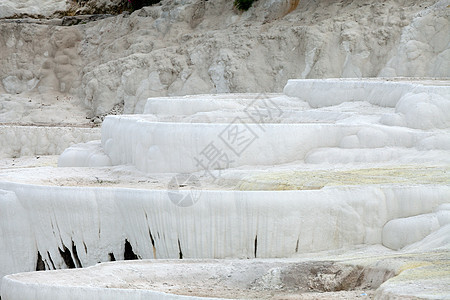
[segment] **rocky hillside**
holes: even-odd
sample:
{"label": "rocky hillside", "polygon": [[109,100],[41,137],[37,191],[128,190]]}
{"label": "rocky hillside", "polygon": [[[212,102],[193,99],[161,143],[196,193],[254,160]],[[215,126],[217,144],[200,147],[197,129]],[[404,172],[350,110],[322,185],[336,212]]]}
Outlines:
{"label": "rocky hillside", "polygon": [[[0,3],[0,71],[0,93],[3,97],[13,94],[41,97],[45,103],[46,95],[58,95],[71,98],[76,105],[88,109],[87,118],[104,114],[123,105],[126,113],[142,112],[145,98],[156,96],[235,92],[280,92],[289,78],[366,77],[450,77],[449,0],[406,1],[402,0],[377,1],[363,0],[354,1],[346,0],[335,1],[259,0],[246,12],[236,11],[231,0],[165,0],[153,6],[100,19],[89,16],[72,22],[57,17],[71,11],[75,14],[122,12],[120,5],[109,1],[86,1],[75,8],[64,1],[21,1],[21,7],[12,0]],[[41,19],[23,19],[28,14]],[[22,19],[10,19],[20,15]]]}

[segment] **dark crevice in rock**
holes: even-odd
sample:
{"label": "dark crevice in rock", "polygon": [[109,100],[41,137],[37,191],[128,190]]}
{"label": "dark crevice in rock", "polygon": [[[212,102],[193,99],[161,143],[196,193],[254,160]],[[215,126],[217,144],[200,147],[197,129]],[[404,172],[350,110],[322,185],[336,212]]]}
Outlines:
{"label": "dark crevice in rock", "polygon": [[149,228],[149,234],[151,241],[153,247],[155,247],[155,243],[151,232]]}
{"label": "dark crevice in rock", "polygon": [[55,270],[56,270],[55,264],[54,263],[49,252],[47,250],[47,254],[49,259],[52,266],[52,269]]}
{"label": "dark crevice in rock", "polygon": [[46,270],[44,262],[42,259],[42,257],[39,251],[38,250],[37,256],[36,271],[41,271]]}
{"label": "dark crevice in rock", "polygon": [[255,236],[254,247],[254,256],[256,259],[257,255],[257,235]]}
{"label": "dark crevice in rock", "polygon": [[134,253],[131,245],[127,239],[125,241],[124,259],[125,260],[134,260],[138,259],[138,256]]}
{"label": "dark crevice in rock", "polygon": [[109,259],[111,261],[116,261],[114,254],[111,252],[112,253],[108,253]]}
{"label": "dark crevice in rock", "polygon": [[153,254],[155,260],[156,258],[156,251],[155,242],[152,234],[150,228],[149,229],[149,234],[153,249]]}
{"label": "dark crevice in rock", "polygon": [[111,17],[113,17],[113,15],[109,14],[92,14],[94,15],[89,15],[69,16],[65,16],[62,18],[61,25],[64,26],[69,26],[81,24],[84,24],[95,21]]}
{"label": "dark crevice in rock", "polygon": [[72,250],[73,256],[75,260],[76,266],[78,268],[82,268],[82,265],[80,259],[79,259],[76,246],[72,240]]}
{"label": "dark crevice in rock", "polygon": [[145,6],[151,6],[151,5],[159,3],[162,0],[131,0],[132,7],[135,11],[136,10],[143,8]]}
{"label": "dark crevice in rock", "polygon": [[87,255],[88,250],[87,252],[87,247],[85,243],[83,242],[85,252]]}
{"label": "dark crevice in rock", "polygon": [[298,237],[296,244],[295,252],[298,253],[299,242],[299,238]]}
{"label": "dark crevice in rock", "polygon": [[179,254],[179,259],[183,259],[183,254],[181,248],[180,240],[178,238],[178,242]]}
{"label": "dark crevice in rock", "polygon": [[18,13],[11,16],[5,17],[2,19],[11,19],[15,20],[26,19],[45,19],[47,18],[43,15],[35,14],[22,13]]}
{"label": "dark crevice in rock", "polygon": [[66,265],[69,269],[74,268],[75,268],[75,264],[72,258],[72,256],[70,251],[64,244],[63,246],[63,250],[62,250],[58,247],[59,252],[64,261]]}
{"label": "dark crevice in rock", "polygon": [[[145,217],[147,221],[148,231],[149,235],[153,250],[153,258],[156,259],[156,252],[155,241],[152,233],[149,226],[148,216],[146,211],[144,210]],[[121,115],[123,112],[123,104],[122,106],[122,110]]]}

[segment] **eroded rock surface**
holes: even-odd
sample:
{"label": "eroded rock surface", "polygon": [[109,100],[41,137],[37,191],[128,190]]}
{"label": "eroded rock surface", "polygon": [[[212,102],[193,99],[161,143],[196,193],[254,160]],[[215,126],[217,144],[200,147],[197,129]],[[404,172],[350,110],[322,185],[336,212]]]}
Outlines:
{"label": "eroded rock surface", "polygon": [[125,113],[141,113],[146,98],[154,96],[181,95],[204,93],[281,91],[288,78],[403,76],[426,77],[449,77],[449,23],[447,1],[429,1],[401,3],[397,1],[378,3],[370,1],[342,2],[302,1],[295,6],[295,1],[257,1],[249,11],[241,14],[232,9],[232,1],[184,0],[176,3],[166,0],[154,6],[145,7],[130,14],[124,14],[98,21],[66,27],[5,22],[0,23],[0,91],[16,94],[31,91],[38,93],[60,92],[70,95],[91,111],[90,117],[106,113],[119,103],[124,103]]}

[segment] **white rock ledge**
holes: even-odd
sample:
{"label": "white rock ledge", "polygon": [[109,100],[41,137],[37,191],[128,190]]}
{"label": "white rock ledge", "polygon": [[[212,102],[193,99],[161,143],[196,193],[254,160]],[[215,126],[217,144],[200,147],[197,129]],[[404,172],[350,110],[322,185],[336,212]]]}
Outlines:
{"label": "white rock ledge", "polygon": [[[446,161],[445,155],[436,155],[427,150],[446,151],[450,150],[450,135],[445,129],[450,128],[450,86],[448,81],[404,81],[365,79],[313,79],[309,80],[290,80],[285,88],[285,95],[270,94],[266,95],[248,94],[210,95],[154,98],[148,99],[144,115],[107,116],[102,126],[102,149],[94,149],[92,155],[101,155],[108,164],[108,156],[112,165],[132,164],[145,173],[189,173],[203,170],[222,169],[246,166],[269,166],[301,161],[315,164],[323,162],[335,163],[374,163],[401,159],[406,151],[418,157],[425,155],[434,160]],[[80,145],[62,156],[61,161],[71,161],[70,166],[89,166],[89,145]],[[202,155],[211,150],[219,152],[220,161],[210,167]]]}
{"label": "white rock ledge", "polygon": [[436,94],[440,96],[448,98],[450,93],[450,84],[448,80],[426,81],[401,81],[364,78],[364,79],[290,79],[283,90],[284,94],[290,97],[296,97],[309,103],[313,107],[320,107],[338,105],[344,102],[353,101],[366,101],[372,104],[384,107],[395,107],[402,97],[409,93],[416,94],[424,93],[427,94]]}
{"label": "white rock ledge", "polygon": [[101,138],[99,128],[64,127],[34,126],[24,126],[0,125],[0,158],[27,156],[40,155],[59,155],[68,147],[74,144],[87,142]]}
{"label": "white rock ledge", "polygon": [[337,187],[314,190],[273,192],[267,191],[198,191],[198,201],[191,207],[181,207],[174,204],[165,190],[142,190],[136,189],[42,186],[0,182],[0,218],[0,277],[8,274],[36,270],[39,252],[41,256],[42,264],[47,269],[67,268],[67,260],[63,259],[61,251],[67,251],[74,266],[88,266],[114,258],[121,261],[125,256],[125,239],[129,243],[138,258],[266,258],[289,257],[300,253],[321,251],[362,244],[381,244],[383,226],[390,220],[434,212],[439,205],[447,203],[450,196],[450,187],[433,185]]}
{"label": "white rock ledge", "polygon": [[[228,124],[206,123],[181,123],[153,122],[151,116],[143,115],[128,115],[124,116],[108,116],[102,126],[102,146],[105,153],[110,157],[112,165],[132,164],[142,171],[150,173],[188,173],[205,170],[206,161],[201,152],[214,147],[227,157],[214,169],[244,166],[268,166],[304,160],[317,162],[307,157],[313,154],[312,150],[337,147],[348,148],[384,148],[385,152],[394,147],[414,148],[422,146],[422,141],[427,139],[432,143],[431,148],[438,149],[437,142],[431,139],[435,133],[414,130],[407,128],[376,125],[316,124],[250,124],[241,122],[238,118],[235,122]],[[382,157],[379,152],[372,155],[368,154],[365,159],[370,162],[371,157]],[[355,141],[348,141],[350,137],[355,137]],[[236,137],[236,132],[243,133]],[[341,162],[349,160],[344,157]]]}
{"label": "white rock ledge", "polygon": [[21,299],[135,299],[208,299],[254,299],[272,299],[271,295],[288,296],[298,296],[312,291],[340,291],[342,286],[352,289],[374,290],[382,283],[394,275],[394,270],[384,266],[364,266],[343,262],[317,261],[307,262],[303,261],[269,260],[254,259],[254,260],[168,260],[105,263],[83,269],[24,273],[4,277],[2,299],[9,300],[20,294]]}
{"label": "white rock ledge", "polygon": [[88,167],[96,167],[111,166],[111,160],[104,152],[100,141],[90,141],[90,142],[78,144],[72,146],[66,149],[60,156],[58,160],[58,167],[69,167],[82,165]]}

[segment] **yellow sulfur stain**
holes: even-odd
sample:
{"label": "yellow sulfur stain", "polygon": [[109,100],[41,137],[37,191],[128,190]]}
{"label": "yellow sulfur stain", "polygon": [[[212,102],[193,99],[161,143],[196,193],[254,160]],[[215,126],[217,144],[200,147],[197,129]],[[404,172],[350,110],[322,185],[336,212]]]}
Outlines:
{"label": "yellow sulfur stain", "polygon": [[413,261],[405,264],[400,267],[399,272],[400,273],[406,270],[415,269],[415,268],[427,266],[432,265],[432,263],[431,262],[419,261]]}
{"label": "yellow sulfur stain", "polygon": [[238,190],[313,190],[320,189],[326,186],[353,185],[384,184],[400,183],[407,184],[450,184],[450,167],[409,166],[395,166],[397,167],[375,168],[344,170],[322,170],[300,171],[269,171],[257,174],[249,175],[240,180],[237,186]]}
{"label": "yellow sulfur stain", "polygon": [[450,262],[447,260],[436,260],[438,261],[422,262],[412,262],[408,263],[400,268],[400,274],[396,277],[392,280],[403,281],[411,281],[423,279],[444,278],[450,278]]}

